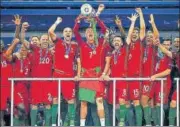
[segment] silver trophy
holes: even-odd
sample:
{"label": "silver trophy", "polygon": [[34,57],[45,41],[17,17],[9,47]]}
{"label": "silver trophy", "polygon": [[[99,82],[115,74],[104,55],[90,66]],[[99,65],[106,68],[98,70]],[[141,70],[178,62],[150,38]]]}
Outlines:
{"label": "silver trophy", "polygon": [[87,17],[89,18],[85,19],[85,22],[89,23],[89,19],[95,17],[96,13],[94,8],[89,4],[83,4],[81,7],[81,14],[86,17]]}

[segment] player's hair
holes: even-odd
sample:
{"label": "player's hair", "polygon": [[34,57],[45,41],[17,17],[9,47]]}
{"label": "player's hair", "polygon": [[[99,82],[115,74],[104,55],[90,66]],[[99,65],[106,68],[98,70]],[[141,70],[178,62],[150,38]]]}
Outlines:
{"label": "player's hair", "polygon": [[118,35],[114,34],[111,38],[111,46],[115,37],[116,39],[116,37],[121,39],[121,41],[123,44],[124,46],[124,42],[123,39],[121,35]]}
{"label": "player's hair", "polygon": [[134,30],[137,30],[139,33],[140,29],[137,27],[135,27]]}
{"label": "player's hair", "polygon": [[46,33],[44,34],[43,33],[40,37],[40,39],[41,39],[43,35],[46,35],[48,36],[48,40],[49,39],[49,35]]}
{"label": "player's hair", "polygon": [[36,35],[32,36],[31,35],[30,40],[33,40],[31,39],[35,37],[38,38],[40,40],[39,36],[34,36]]}
{"label": "player's hair", "polygon": [[114,39],[115,38],[120,38],[122,41],[122,36],[120,35],[114,35],[112,38],[113,41]]}
{"label": "player's hair", "polygon": [[169,38],[163,38],[162,44],[163,43],[165,42],[163,41],[170,41],[170,44],[172,44],[172,40]]}

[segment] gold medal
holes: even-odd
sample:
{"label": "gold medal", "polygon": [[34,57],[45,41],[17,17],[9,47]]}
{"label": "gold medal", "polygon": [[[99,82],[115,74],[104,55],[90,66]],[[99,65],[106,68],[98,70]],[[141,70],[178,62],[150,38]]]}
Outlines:
{"label": "gold medal", "polygon": [[64,56],[67,60],[69,57],[69,55],[64,55]]}

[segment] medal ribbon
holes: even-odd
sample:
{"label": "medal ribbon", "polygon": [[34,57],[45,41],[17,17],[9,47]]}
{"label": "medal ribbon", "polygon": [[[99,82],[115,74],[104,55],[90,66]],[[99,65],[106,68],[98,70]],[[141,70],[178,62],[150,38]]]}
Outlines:
{"label": "medal ribbon", "polygon": [[96,45],[95,44],[91,44],[87,43],[89,47],[90,47],[92,51],[96,51]]}
{"label": "medal ribbon", "polygon": [[117,64],[118,55],[120,54],[120,49],[116,50],[115,49],[114,58],[114,64]]}
{"label": "medal ribbon", "polygon": [[44,57],[43,56],[42,50],[41,48],[39,52],[40,54],[40,60],[45,59],[47,57],[48,53],[48,49],[49,50],[47,47]]}
{"label": "medal ribbon", "polygon": [[72,43],[68,44],[65,42],[63,42],[65,46],[65,55],[69,55],[70,53],[71,48],[71,44]]}

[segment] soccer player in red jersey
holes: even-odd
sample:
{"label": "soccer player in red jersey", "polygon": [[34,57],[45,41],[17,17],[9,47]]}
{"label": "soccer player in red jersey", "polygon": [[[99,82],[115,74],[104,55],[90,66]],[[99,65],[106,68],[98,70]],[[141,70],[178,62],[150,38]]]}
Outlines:
{"label": "soccer player in red jersey", "polygon": [[[74,33],[77,41],[80,46],[80,54],[81,64],[82,70],[81,68],[82,75],[80,76],[88,78],[87,77],[96,78],[101,76],[102,75],[106,75],[107,72],[101,72],[103,71],[101,65],[102,56],[105,55],[102,53],[104,38],[99,38],[96,42],[95,37],[95,33],[94,33],[92,28],[87,28],[85,33],[86,39],[86,41],[84,41],[79,33],[79,30],[81,19],[84,18],[81,14],[76,19],[74,29]],[[93,103],[96,102],[97,106],[97,112],[100,119],[101,126],[105,126],[105,118],[103,100],[104,88],[105,88],[103,83],[99,81],[81,81],[79,85],[79,98],[81,101],[80,119],[80,124],[81,126],[85,126],[86,117],[87,113],[87,102]],[[92,20],[96,20],[96,21],[101,28],[101,31],[104,35],[107,29],[103,22],[97,17],[96,17]],[[102,9],[104,8],[102,5]]]}
{"label": "soccer player in red jersey", "polygon": [[[127,67],[126,69],[127,59],[126,46],[123,46],[123,42],[121,36],[116,36],[118,35],[114,36],[113,41],[114,50],[113,50],[111,58],[111,63],[110,65],[111,75],[109,76],[114,77],[126,77],[127,73]],[[124,126],[125,124],[125,117],[127,109],[126,110],[127,93],[127,82],[125,81],[117,81],[116,86],[116,102],[120,104],[120,120],[119,124],[120,126]],[[113,85],[111,82],[108,94],[108,100],[110,104],[113,104]]]}
{"label": "soccer player in red jersey", "polygon": [[[71,28],[68,27],[64,28],[63,33],[63,35],[64,39],[58,38],[54,31],[55,31],[56,28],[58,24],[60,24],[62,21],[63,20],[59,17],[58,17],[54,24],[50,27],[48,32],[51,39],[55,44],[54,64],[54,71],[53,76],[59,78],[70,78],[75,77],[75,69],[74,67],[76,62],[77,64],[78,69],[79,69],[80,64],[80,60],[78,57],[78,46],[76,42],[74,41],[72,41],[72,37],[73,33]],[[73,126],[76,124],[74,123],[75,117],[75,82],[73,81],[62,81],[61,83],[62,93],[63,97],[64,97],[68,104],[68,112],[65,119],[64,126],[68,126],[68,125]],[[56,92],[55,95],[56,98],[55,99],[56,105],[51,106],[53,107],[56,112],[55,114],[52,114],[53,121],[52,122],[53,125],[56,125],[57,108],[57,99],[58,93]],[[80,70],[78,70],[77,69],[77,77],[80,77]],[[57,91],[58,86],[56,85],[54,89],[55,91]]]}
{"label": "soccer player in red jersey", "polygon": [[[142,76],[145,77],[149,77],[155,74],[155,68],[157,56],[157,47],[153,45],[154,40],[155,38],[159,38],[159,33],[157,29],[155,24],[153,15],[151,13],[150,17],[150,21],[149,21],[152,27],[152,30],[154,31],[149,30],[147,31],[145,41],[143,48],[144,48],[143,55],[144,53],[143,59],[143,63]],[[151,89],[152,91],[153,82],[149,81],[143,81],[142,84],[142,90],[141,103],[143,108],[146,125],[151,125],[151,107],[153,113],[154,108],[149,106],[149,102],[152,97],[150,97]],[[156,117],[156,116],[157,115],[153,115],[153,118]],[[156,118],[154,120],[154,122],[158,119]]]}
{"label": "soccer player in red jersey", "polygon": [[[5,47],[3,41],[1,40],[0,54],[1,56],[1,82],[0,86],[1,90],[0,93],[1,91],[1,97],[0,95],[1,99],[0,112],[1,113],[0,116],[1,123],[0,123],[2,126],[5,125],[4,116],[5,111],[8,110],[9,106],[8,108],[8,103],[10,104],[10,102],[8,102],[8,98],[9,99],[10,99],[11,89],[11,85],[9,80],[8,82],[8,78],[13,77],[13,67],[11,62],[11,58],[9,58],[8,51],[5,50]],[[16,45],[19,41],[19,35],[20,29],[21,17],[18,15],[14,15],[14,20],[12,20],[16,26],[15,34],[15,38],[14,38],[12,43],[14,44],[12,45]]]}
{"label": "soccer player in red jersey", "polygon": [[[136,12],[139,14],[140,18],[140,30],[139,32],[139,28],[134,28],[135,22],[138,16],[137,14],[133,15],[132,15],[131,19],[129,16],[128,18],[131,22],[131,26],[130,26],[126,42],[129,46],[128,70],[127,73],[128,77],[141,77],[142,75],[142,56],[143,52],[142,43],[144,39],[145,35],[145,25],[142,11],[140,8],[136,8]],[[128,85],[129,100],[132,100],[135,107],[136,123],[136,125],[141,126],[142,126],[142,110],[140,104],[140,81],[130,81],[129,80]]]}
{"label": "soccer player in red jersey", "polygon": [[[160,44],[159,40],[157,40],[157,44],[161,51],[165,54],[172,59],[172,63],[173,67],[172,66],[172,71],[176,71],[175,73],[177,74],[173,77],[180,77],[180,38],[176,37],[174,40],[174,51],[170,52],[172,51],[167,50],[164,46]],[[169,125],[174,126],[176,115],[177,98],[177,92],[175,88],[175,91],[173,93],[170,104],[169,117]]]}
{"label": "soccer player in red jersey", "polygon": [[[51,52],[49,49],[49,38],[48,34],[42,34],[40,38],[40,45],[36,45],[27,43],[27,41],[23,40],[22,41],[23,45],[27,48],[31,49],[32,50],[31,59],[32,63],[31,74],[32,77],[45,78],[47,78],[52,77],[53,59],[53,57]],[[30,94],[31,98],[31,120],[31,124],[32,126],[36,125],[37,106],[37,105],[42,103],[45,104],[45,112],[44,110],[45,116],[45,125],[50,126],[51,120],[51,106],[53,95],[52,89],[54,88],[54,83],[51,81],[32,81],[31,84]],[[25,32],[28,26],[24,25],[26,26],[22,26],[23,32]]]}
{"label": "soccer player in red jersey", "polygon": [[[164,97],[163,104],[167,104],[168,102],[168,98],[171,86],[170,72],[171,72],[170,64],[170,60],[169,57],[164,54],[160,51],[158,53],[158,57],[155,69],[156,69],[155,74],[151,76],[151,80],[153,81],[157,78],[161,78],[164,77],[168,79],[164,82],[164,88],[163,86],[164,91],[163,96]],[[157,125],[160,125],[160,107],[161,97],[162,93],[160,93],[161,83],[157,81],[158,82],[154,82],[155,84],[153,86],[153,90],[150,94],[154,93],[153,94],[155,97],[156,112],[157,120]],[[164,40],[163,42],[163,46],[168,50],[169,50],[171,45],[171,41],[169,40]],[[151,96],[153,95],[149,95]]]}
{"label": "soccer player in red jersey", "polygon": [[[29,105],[28,98],[28,90],[27,88],[28,82],[24,81],[16,81],[15,83],[14,94],[15,92],[14,98],[14,102],[16,109],[17,112],[14,113],[14,124],[12,124],[16,126],[21,125],[25,125],[25,120],[27,119],[28,109],[28,103]],[[30,73],[30,69],[31,65],[30,60],[28,57],[28,51],[22,44],[18,52],[12,54],[15,47],[19,41],[15,42],[13,42],[13,44],[7,49],[6,53],[8,58],[14,63],[13,68],[13,77],[18,78],[24,78],[29,77]]]}
{"label": "soccer player in red jersey", "polygon": [[[8,78],[12,77],[13,75],[13,68],[11,63],[7,58],[6,52],[4,44],[5,43],[1,40],[0,52],[1,58],[1,79],[0,88],[1,92],[0,90],[1,97],[0,95],[1,99],[0,110],[0,116],[1,114],[0,119],[2,121],[0,121],[1,126],[4,126],[5,125],[4,116],[5,112],[7,109],[7,102],[9,98],[10,100],[11,92],[10,94],[11,90],[11,84],[9,80],[8,82]],[[14,42],[19,41],[16,39],[14,40],[12,41]]]}

